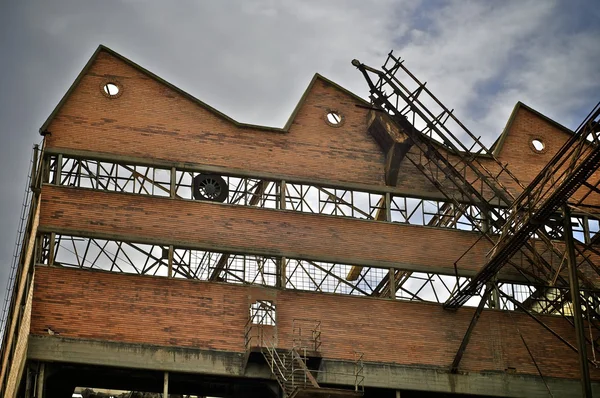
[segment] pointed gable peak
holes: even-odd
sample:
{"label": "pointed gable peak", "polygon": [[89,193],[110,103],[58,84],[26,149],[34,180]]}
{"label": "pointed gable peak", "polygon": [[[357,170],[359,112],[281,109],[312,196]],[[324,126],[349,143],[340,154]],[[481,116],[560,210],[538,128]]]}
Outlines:
{"label": "pointed gable peak", "polygon": [[297,114],[304,104],[308,96],[315,87],[316,83],[320,81],[330,86],[362,104],[366,106],[371,106],[369,102],[338,84],[322,75],[318,73],[315,73],[294,109],[287,121],[283,129],[287,132],[295,119]]}
{"label": "pointed gable peak", "polygon": [[493,155],[498,156],[501,152],[506,138],[510,133],[517,116],[521,112],[528,112],[538,119],[542,120],[558,130],[568,134],[573,134],[573,131],[545,115],[527,105],[520,101],[518,101],[515,105],[505,126],[502,132],[496,141],[492,146]]}

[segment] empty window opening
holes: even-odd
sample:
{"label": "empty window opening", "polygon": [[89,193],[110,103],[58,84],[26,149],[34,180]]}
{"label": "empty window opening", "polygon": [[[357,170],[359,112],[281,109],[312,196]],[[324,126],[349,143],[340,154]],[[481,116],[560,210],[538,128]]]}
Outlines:
{"label": "empty window opening", "polygon": [[544,150],[545,148],[545,144],[539,139],[533,139],[531,142],[532,145],[534,149],[538,152],[540,152]]}
{"label": "empty window opening", "polygon": [[108,82],[110,83],[106,83],[103,87],[105,94],[111,97],[117,96],[119,94],[120,90],[118,86],[114,83]]}
{"label": "empty window opening", "polygon": [[330,112],[328,112],[326,116],[327,120],[331,125],[336,126],[340,125],[342,122],[342,116],[338,112],[332,111]]}
{"label": "empty window opening", "polygon": [[251,323],[255,325],[267,325],[274,326],[276,323],[276,317],[275,304],[271,301],[263,300],[259,300],[250,305],[250,313]]}

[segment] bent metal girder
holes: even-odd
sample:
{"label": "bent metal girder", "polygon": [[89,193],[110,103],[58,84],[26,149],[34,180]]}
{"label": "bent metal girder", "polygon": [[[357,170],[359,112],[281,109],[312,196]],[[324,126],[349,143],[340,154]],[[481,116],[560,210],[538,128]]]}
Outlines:
{"label": "bent metal girder", "polygon": [[[494,247],[489,261],[469,283],[457,291],[445,304],[445,308],[456,308],[461,306],[472,296],[478,292],[539,228],[543,224],[564,205],[583,184],[597,171],[600,164],[600,149],[599,132],[597,128],[600,117],[600,102],[581,125],[575,134],[571,137],[542,171],[523,192],[514,203],[500,239]],[[573,239],[567,235],[565,239]]]}
{"label": "bent metal girder", "polygon": [[[475,219],[471,220],[485,239],[495,244],[499,237],[492,231],[499,230],[505,226],[506,215],[498,208],[496,204],[511,205],[514,197],[510,190],[499,180],[500,175],[505,175],[513,189],[525,189],[516,177],[495,157],[493,153],[454,116],[453,112],[447,108],[404,66],[402,61],[390,53],[381,71],[356,61],[351,61],[363,74],[369,86],[374,110],[379,110],[389,117],[412,142],[417,151],[409,151],[404,157],[410,162],[452,203],[457,207],[466,201],[481,209],[481,213],[486,215],[488,223],[484,224]],[[507,258],[503,264],[509,263],[522,272],[525,271],[541,285],[545,285],[552,275],[558,275],[556,267],[546,261],[540,254],[533,243],[526,240],[515,250],[528,260],[533,270],[524,270],[512,261],[511,257]],[[538,228],[536,237],[543,241],[544,251],[552,250],[558,258],[563,257],[563,252],[554,245],[544,228]],[[480,155],[485,155],[489,162],[487,166],[482,163]],[[559,275],[556,279],[564,286],[568,283]],[[460,139],[470,141],[468,148]],[[455,261],[456,268],[464,255]],[[472,291],[471,297],[481,289],[480,285],[477,291]]]}

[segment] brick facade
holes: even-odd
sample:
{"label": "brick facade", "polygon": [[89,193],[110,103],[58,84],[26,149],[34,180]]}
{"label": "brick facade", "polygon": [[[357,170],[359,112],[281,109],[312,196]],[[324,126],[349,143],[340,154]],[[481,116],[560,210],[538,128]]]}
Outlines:
{"label": "brick facade", "polygon": [[[446,312],[441,305],[281,290],[249,286],[37,266],[31,318],[31,334],[46,335],[48,327],[63,337],[245,353],[244,332],[251,303],[258,299],[273,300],[277,309],[277,325],[274,329],[281,347],[291,347],[292,321],[297,318],[319,319],[322,323],[322,353],[328,359],[353,360],[353,350],[363,351],[366,361],[448,370],[474,311],[472,307]],[[126,158],[197,168],[218,166],[231,172],[262,173],[293,181],[324,181],[334,185],[357,184],[377,190],[383,188],[385,156],[367,131],[367,109],[364,102],[317,75],[285,128],[277,129],[239,124],[108,52],[100,51],[47,126],[46,147],[59,154],[62,149]],[[269,255],[381,267],[398,266],[405,269],[454,274],[454,263],[480,236],[463,231],[213,203],[44,185],[41,194],[40,231],[209,250]],[[514,368],[517,374],[532,375],[538,373],[517,332],[521,331],[544,375],[574,379],[578,376],[577,355],[524,314],[484,310],[461,363],[461,372],[501,372]],[[515,113],[497,154],[526,186],[570,135],[566,131],[522,106]],[[440,198],[444,196],[406,159],[401,165],[395,193]],[[459,263],[460,270],[473,274],[485,263],[490,244],[481,239]],[[574,345],[574,330],[563,318],[543,316],[544,321]],[[325,121],[326,112],[334,109],[345,117],[342,127],[333,127]],[[103,82],[118,82],[122,91],[115,99],[102,93]],[[542,154],[531,150],[530,141],[540,137],[546,146]],[[504,175],[499,177],[516,197],[521,190]],[[500,276],[513,281],[519,274],[506,265]],[[494,173],[499,172],[488,158],[480,159]],[[599,370],[591,369],[593,379],[600,380]],[[596,284],[599,275],[589,272]]]}
{"label": "brick facade", "polygon": [[[367,131],[367,117],[369,110],[364,107],[365,103],[316,74],[285,129],[276,129],[245,125],[235,122],[204,104],[193,100],[105,51],[101,51],[48,125],[47,148],[55,150],[66,149],[169,162],[196,166],[219,166],[229,170],[271,174],[294,180],[315,180],[338,184],[350,183],[367,185],[375,189],[384,185],[384,170],[385,156]],[[519,179],[526,186],[570,135],[554,124],[524,107],[519,107],[497,156]],[[397,192],[409,195],[425,195],[442,198],[437,189],[409,162],[401,163]],[[102,90],[102,82],[118,81],[122,88],[122,95],[115,99],[107,97]],[[330,110],[336,110],[345,117],[342,127],[333,127],[326,122],[325,115]],[[535,153],[530,146],[531,138],[542,138],[547,146],[543,154]],[[521,189],[504,174],[499,177],[516,197]],[[482,157],[480,161],[494,173],[498,172],[496,165],[488,159]]]}
{"label": "brick facade", "polygon": [[[276,306],[279,347],[291,348],[292,320],[300,318],[316,319],[322,322],[322,356],[331,359],[353,360],[354,350],[363,351],[365,361],[448,369],[473,313],[473,308],[464,308],[455,312],[443,310],[440,305],[282,290],[248,286],[119,274],[38,266],[36,272],[31,334],[47,335],[46,328],[50,328],[62,337],[229,351],[244,353],[244,335],[250,304],[258,299],[270,299]],[[578,378],[577,355],[524,314],[484,310],[461,363],[461,370],[477,372],[491,371],[503,372],[508,368],[515,368],[518,374],[537,375],[537,371],[518,334],[517,327],[545,376]],[[560,317],[542,316],[542,320],[574,345],[573,327]],[[600,380],[600,370],[591,369],[592,377]]]}
{"label": "brick facade", "polygon": [[[58,231],[79,235],[119,240],[148,241],[185,247],[270,255],[283,255],[293,258],[306,258],[350,264],[389,266],[410,265],[432,271],[454,274],[453,263],[480,237],[476,233],[449,229],[369,221],[331,216],[204,202],[95,191],[47,185],[43,189],[40,228],[45,231]],[[476,271],[485,263],[486,255],[492,245],[481,239],[460,262],[461,271]],[[516,271],[506,267],[505,274],[517,277]]]}

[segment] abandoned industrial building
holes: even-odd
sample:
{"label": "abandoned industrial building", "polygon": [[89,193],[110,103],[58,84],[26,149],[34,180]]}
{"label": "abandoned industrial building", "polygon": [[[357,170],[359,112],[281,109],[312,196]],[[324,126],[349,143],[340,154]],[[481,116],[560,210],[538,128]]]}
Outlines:
{"label": "abandoned industrial building", "polygon": [[320,75],[315,75],[283,129],[239,123],[106,47],[100,46],[41,128],[42,143],[34,148],[7,300],[4,307],[0,383],[2,397],[68,398],[85,391],[121,391],[126,398],[148,393],[166,397],[413,397],[417,396],[576,397],[600,396],[600,184],[599,104],[574,132],[520,102],[516,105],[503,131],[489,148],[391,52],[382,67],[370,67],[357,60],[347,63],[370,90],[370,99],[362,99]]}

